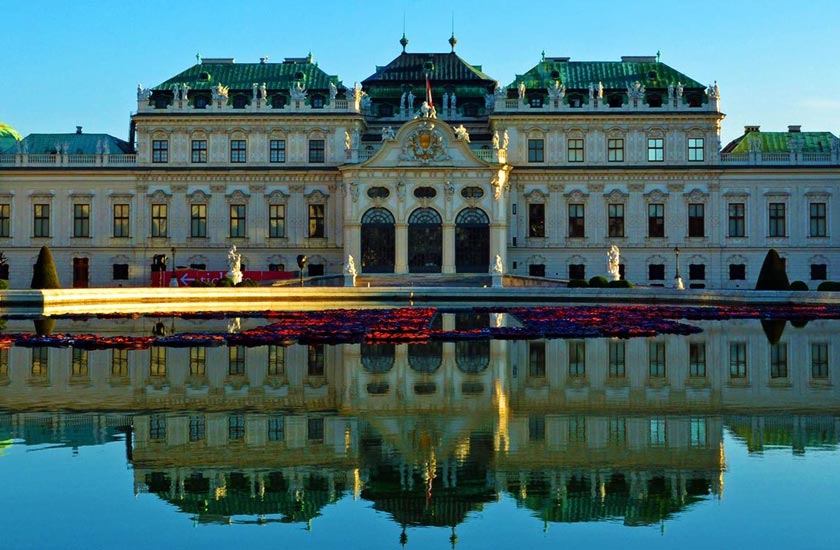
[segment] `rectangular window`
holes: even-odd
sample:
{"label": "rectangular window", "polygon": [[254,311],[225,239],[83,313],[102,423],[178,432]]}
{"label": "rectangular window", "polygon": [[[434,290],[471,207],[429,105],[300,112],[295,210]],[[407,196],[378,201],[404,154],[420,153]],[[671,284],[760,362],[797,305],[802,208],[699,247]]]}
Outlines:
{"label": "rectangular window", "polygon": [[191,163],[207,163],[207,140],[191,140]]}
{"label": "rectangular window", "polygon": [[707,418],[690,418],[690,446],[695,447],[705,447],[707,444]]}
{"label": "rectangular window", "polygon": [[244,238],[246,235],[246,205],[242,204],[234,204],[230,206],[229,210],[230,238]]}
{"label": "rectangular window", "polygon": [[128,350],[124,349],[113,349],[111,357],[111,376],[117,378],[124,378],[128,377]]}
{"label": "rectangular window", "polygon": [[612,445],[625,445],[627,440],[626,433],[626,420],[623,418],[610,417],[609,420],[608,443]]}
{"label": "rectangular window", "polygon": [[704,138],[688,138],[688,162],[699,162],[704,160]]}
{"label": "rectangular window", "polygon": [[730,203],[728,206],[728,237],[738,238],[745,237],[745,205],[742,203]]}
{"label": "rectangular window", "polygon": [[746,264],[729,264],[729,280],[746,280],[745,272]]}
{"label": "rectangular window", "polygon": [[567,158],[567,162],[584,162],[584,139],[578,138],[568,139]]}
{"label": "rectangular window", "polygon": [[810,348],[811,350],[811,377],[814,379],[828,379],[829,374],[828,351],[828,343],[812,343]]}
{"label": "rectangular window", "polygon": [[530,377],[535,378],[544,378],[546,373],[545,366],[545,342],[529,342],[529,368],[528,372]]}
{"label": "rectangular window", "polygon": [[649,264],[648,269],[649,273],[648,278],[651,281],[664,281],[665,277],[665,264]]}
{"label": "rectangular window", "polygon": [[129,264],[112,264],[112,276],[113,280],[129,280]]}
{"label": "rectangular window", "polygon": [[152,163],[168,163],[168,140],[152,140]]}
{"label": "rectangular window", "polygon": [[309,147],[309,163],[325,163],[325,140],[314,139],[309,141],[308,145]]}
{"label": "rectangular window", "polygon": [[608,376],[611,378],[624,378],[626,374],[625,365],[625,342],[621,341],[611,342],[609,344],[609,367]]}
{"label": "rectangular window", "polygon": [[269,141],[270,149],[269,148],[270,156],[270,163],[285,163],[286,157],[286,145],[284,140],[273,139]]}
{"label": "rectangular window", "polygon": [[307,375],[314,377],[320,377],[324,376],[325,370],[325,353],[323,345],[317,344],[317,345],[308,345],[308,352]]}
{"label": "rectangular window", "polygon": [[569,204],[568,207],[569,238],[585,238],[585,217],[584,204]]}
{"label": "rectangular window", "polygon": [[244,415],[232,415],[228,417],[228,436],[229,440],[244,440],[245,436],[245,420]]}
{"label": "rectangular window", "polygon": [[269,238],[285,238],[285,205],[281,204],[273,204],[269,206]]}
{"label": "rectangular window", "polygon": [[827,280],[827,264],[810,264],[810,276],[811,280]]}
{"label": "rectangular window", "polygon": [[321,417],[317,418],[309,418],[307,421],[307,438],[310,443],[322,443],[324,440],[324,418]]}
{"label": "rectangular window", "polygon": [[206,420],[204,415],[190,415],[189,420],[189,441],[192,442],[203,441],[206,436]]}
{"label": "rectangular window", "polygon": [[207,238],[207,205],[203,204],[191,204],[191,213],[190,236],[192,238]]}
{"label": "rectangular window", "polygon": [[128,238],[130,235],[130,208],[129,204],[113,204],[113,237],[118,238]]}
{"label": "rectangular window", "polygon": [[666,376],[665,349],[665,342],[649,342],[649,376],[652,378],[662,378]]}
{"label": "rectangular window", "polygon": [[11,235],[10,229],[11,229],[11,204],[0,204],[0,237],[10,237]]}
{"label": "rectangular window", "polygon": [[663,238],[665,226],[664,219],[664,204],[648,204],[648,237],[653,238]]}
{"label": "rectangular window", "polygon": [[285,439],[284,421],[284,416],[270,416],[268,420],[268,440],[273,442],[282,441]]}
{"label": "rectangular window", "polygon": [[229,375],[234,376],[243,376],[245,373],[245,356],[246,350],[245,346],[238,345],[228,347],[229,363]]}
{"label": "rectangular window", "polygon": [[745,342],[731,342],[729,346],[729,364],[730,378],[742,379],[746,378],[747,353],[746,344]]}
{"label": "rectangular window", "polygon": [[651,446],[665,446],[667,442],[666,420],[661,418],[652,418],[650,421],[650,442]]}
{"label": "rectangular window", "polygon": [[536,204],[529,204],[528,207],[529,220],[528,218],[529,228],[529,237],[534,237],[541,238],[545,237],[545,205],[540,203]]}
{"label": "rectangular window", "polygon": [[246,163],[246,140],[230,140],[230,163]]}
{"label": "rectangular window", "polygon": [[608,204],[608,237],[624,237],[624,204]]}
{"label": "rectangular window", "polygon": [[571,416],[568,420],[568,442],[571,444],[581,444],[586,442],[586,425],[584,416]]}
{"label": "rectangular window", "polygon": [[688,206],[688,237],[705,237],[705,209],[703,203],[690,203]]}
{"label": "rectangular window", "polygon": [[166,437],[166,417],[163,415],[151,415],[149,419],[149,439],[157,441],[164,440]]}
{"label": "rectangular window", "polygon": [[33,237],[49,237],[50,217],[50,204],[35,204],[33,207]]}
{"label": "rectangular window", "polygon": [[648,144],[648,162],[662,162],[664,159],[664,138],[648,138],[647,142]]}
{"label": "rectangular window", "polygon": [[152,204],[151,207],[152,212],[151,219],[151,237],[168,237],[168,205],[164,204]]}
{"label": "rectangular window", "polygon": [[154,346],[150,348],[150,369],[149,374],[153,377],[165,377],[167,373],[167,356],[166,354],[167,348],[162,346]]}
{"label": "rectangular window", "polygon": [[770,345],[770,375],[771,379],[786,378],[788,377],[788,370],[787,347],[787,343],[778,343]]}
{"label": "rectangular window", "polygon": [[624,162],[624,138],[611,138],[607,140],[608,154],[608,162]]}
{"label": "rectangular window", "polygon": [[308,236],[311,238],[325,238],[325,204],[309,204],[309,232]]}
{"label": "rectangular window", "polygon": [[585,376],[585,341],[567,341],[568,359],[568,373],[570,378],[580,378]]}
{"label": "rectangular window", "polygon": [[786,237],[786,228],[785,203],[769,203],[768,237]]}
{"label": "rectangular window", "polygon": [[826,203],[809,203],[809,237],[827,237],[826,222]]}
{"label": "rectangular window", "polygon": [[689,344],[689,376],[697,378],[706,378],[706,354],[705,343],[701,342]]}
{"label": "rectangular window", "polygon": [[696,281],[705,281],[705,264],[689,264],[689,279]]}
{"label": "rectangular window", "polygon": [[568,271],[569,279],[585,279],[586,277],[584,264],[569,264]]}
{"label": "rectangular window", "polygon": [[545,416],[529,416],[528,420],[529,422],[529,441],[545,441]]}
{"label": "rectangular window", "polygon": [[79,238],[79,237],[84,238],[90,237],[90,204],[73,204],[73,236]]}
{"label": "rectangular window", "polygon": [[89,374],[89,357],[88,350],[77,348],[72,348],[71,377],[87,377]]}
{"label": "rectangular window", "polygon": [[37,378],[44,378],[48,377],[49,355],[49,348],[45,347],[36,347],[31,349],[31,376]]}
{"label": "rectangular window", "polygon": [[528,139],[528,163],[539,163],[544,162],[544,139]]}
{"label": "rectangular window", "polygon": [[195,377],[204,377],[206,374],[206,347],[189,347],[189,375]]}
{"label": "rectangular window", "polygon": [[280,376],[284,374],[285,366],[285,347],[277,345],[268,345],[267,375],[272,376]]}

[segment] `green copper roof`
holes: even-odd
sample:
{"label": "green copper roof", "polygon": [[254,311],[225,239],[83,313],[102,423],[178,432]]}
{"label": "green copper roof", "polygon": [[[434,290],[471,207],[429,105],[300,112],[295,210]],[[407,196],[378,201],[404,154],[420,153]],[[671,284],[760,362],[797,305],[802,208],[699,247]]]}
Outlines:
{"label": "green copper roof", "polygon": [[753,148],[758,148],[763,153],[790,153],[792,144],[799,144],[798,150],[804,152],[829,153],[832,149],[832,143],[836,138],[829,132],[772,132],[750,131],[732,141],[722,151],[726,153],[748,153],[751,149],[751,142]]}
{"label": "green copper roof", "polygon": [[[454,53],[403,53],[386,65],[376,68],[376,72],[361,83],[366,87],[375,84],[383,83],[412,84],[425,83],[426,73],[429,72],[432,84],[441,82],[452,83],[460,83],[468,85],[484,84],[485,88],[494,86],[496,81],[481,71],[481,66],[471,65]],[[429,66],[434,68],[429,71]]]}
{"label": "green copper roof", "polygon": [[672,84],[676,86],[679,82],[686,88],[701,88],[706,89],[704,85],[667,65],[650,58],[634,58],[617,62],[609,61],[601,61],[585,62],[571,61],[566,58],[546,58],[522,75],[518,75],[508,88],[517,88],[522,81],[528,89],[552,87],[556,79],[568,89],[587,89],[590,84],[595,85],[601,82],[606,89],[618,89],[625,90],[627,86],[638,81],[647,88],[666,88]]}
{"label": "green copper roof", "polygon": [[1,122],[0,123],[0,153],[2,153],[15,148],[17,142],[23,139],[16,130],[10,126]]}
{"label": "green copper roof", "polygon": [[343,86],[337,76],[326,74],[310,57],[288,60],[281,63],[251,63],[219,62],[208,61],[197,64],[155,86],[152,90],[170,90],[174,84],[188,84],[191,90],[208,90],[220,83],[232,90],[244,90],[251,91],[253,83],[261,84],[265,83],[269,90],[288,90],[297,80],[301,80],[304,86],[309,89],[327,90],[331,81],[339,88]]}
{"label": "green copper roof", "polygon": [[90,154],[103,153],[107,147],[109,154],[128,154],[133,152],[130,144],[108,134],[92,133],[59,133],[55,134],[31,134],[24,138],[21,144],[21,148],[30,154],[50,154],[64,151],[64,145],[67,144],[67,154]]}

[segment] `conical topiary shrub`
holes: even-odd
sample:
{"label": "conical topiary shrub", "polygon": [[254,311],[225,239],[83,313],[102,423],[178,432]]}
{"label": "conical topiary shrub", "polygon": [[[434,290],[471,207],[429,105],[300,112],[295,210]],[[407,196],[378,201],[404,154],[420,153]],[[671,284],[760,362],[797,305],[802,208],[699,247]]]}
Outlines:
{"label": "conical topiary shrub", "polygon": [[33,270],[33,275],[31,285],[31,289],[56,289],[61,288],[56,267],[50,250],[48,246],[43,246],[40,250],[39,255]]}
{"label": "conical topiary shrub", "polygon": [[789,290],[790,286],[784,263],[775,249],[770,249],[767,254],[758,277],[755,290]]}

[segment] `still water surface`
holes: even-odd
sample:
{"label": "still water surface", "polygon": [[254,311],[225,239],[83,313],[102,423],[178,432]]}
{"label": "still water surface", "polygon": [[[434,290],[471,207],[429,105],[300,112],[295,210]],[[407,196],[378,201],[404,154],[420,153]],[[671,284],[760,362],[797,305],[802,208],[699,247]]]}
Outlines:
{"label": "still water surface", "polygon": [[[840,506],[840,391],[840,321],[821,320],[773,327],[744,320],[691,322],[704,330],[691,336],[663,335],[650,338],[462,341],[421,344],[168,347],[132,350],[13,347],[0,351],[0,492],[4,546],[17,548],[254,546],[258,547],[355,548],[619,547],[640,548],[707,547],[838,548],[840,533],[829,516]],[[58,321],[57,332],[148,334],[160,319]],[[164,320],[169,331],[227,330],[228,320],[184,321]],[[9,320],[5,332],[31,330],[31,322]]]}

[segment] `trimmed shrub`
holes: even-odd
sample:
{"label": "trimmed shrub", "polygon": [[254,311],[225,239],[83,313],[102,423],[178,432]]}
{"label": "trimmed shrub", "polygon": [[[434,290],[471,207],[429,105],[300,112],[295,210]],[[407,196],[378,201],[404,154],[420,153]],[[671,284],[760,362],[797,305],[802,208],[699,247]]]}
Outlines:
{"label": "trimmed shrub", "polygon": [[33,275],[31,285],[31,289],[57,289],[61,288],[57,271],[51,252],[48,246],[42,246],[33,270]]}
{"label": "trimmed shrub", "polygon": [[240,287],[255,287],[259,286],[259,283],[255,281],[248,279],[243,281],[233,286]]}
{"label": "trimmed shrub", "polygon": [[584,279],[571,279],[567,284],[567,288],[584,288],[589,287],[588,281]]}
{"label": "trimmed shrub", "polygon": [[786,326],[787,321],[783,319],[773,319],[771,320],[761,320],[760,323],[768,341],[771,345],[778,344]]}
{"label": "trimmed shrub", "polygon": [[791,324],[794,328],[801,329],[806,327],[809,321],[806,319],[791,319]]}
{"label": "trimmed shrub", "polygon": [[618,280],[614,281],[609,281],[608,287],[613,288],[633,288],[634,285],[630,281],[626,280]]}
{"label": "trimmed shrub", "polygon": [[824,281],[820,283],[817,289],[819,291],[840,291],[840,282],[830,281]]}
{"label": "trimmed shrub", "polygon": [[229,278],[228,277],[224,277],[217,282],[216,286],[219,287],[232,287],[234,286],[233,281]]}
{"label": "trimmed shrub", "polygon": [[589,286],[595,288],[604,288],[608,286],[608,280],[603,276],[593,276],[589,281]]}
{"label": "trimmed shrub", "polygon": [[784,263],[775,249],[770,249],[767,254],[758,277],[755,290],[790,290],[790,285],[785,268]]}
{"label": "trimmed shrub", "polygon": [[56,319],[47,317],[48,318],[43,318],[34,320],[34,327],[35,331],[38,336],[49,336],[53,333],[56,322]]}
{"label": "trimmed shrub", "polygon": [[0,279],[0,290],[5,290],[9,288],[9,284],[7,280]]}
{"label": "trimmed shrub", "polygon": [[793,282],[790,285],[790,290],[795,291],[808,291],[809,289],[806,283],[802,281],[798,280]]}
{"label": "trimmed shrub", "polygon": [[190,287],[215,287],[214,283],[207,281],[195,280],[190,283]]}

